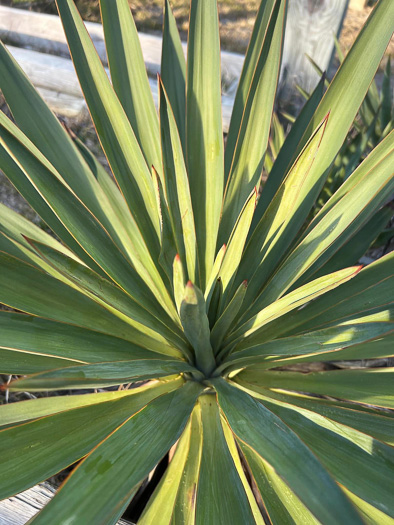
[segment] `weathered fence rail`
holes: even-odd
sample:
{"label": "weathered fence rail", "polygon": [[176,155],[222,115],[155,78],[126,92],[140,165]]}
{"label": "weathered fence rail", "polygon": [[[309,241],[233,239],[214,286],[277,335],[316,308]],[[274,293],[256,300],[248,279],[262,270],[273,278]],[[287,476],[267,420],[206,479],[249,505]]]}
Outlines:
{"label": "weathered fence rail", "polygon": [[[55,494],[55,489],[48,483],[43,483],[25,491],[20,494],[0,502],[0,525],[24,525],[42,508],[50,501]],[[129,522],[121,519],[117,522],[117,525],[133,525]],[[52,522],[56,525],[56,519]]]}

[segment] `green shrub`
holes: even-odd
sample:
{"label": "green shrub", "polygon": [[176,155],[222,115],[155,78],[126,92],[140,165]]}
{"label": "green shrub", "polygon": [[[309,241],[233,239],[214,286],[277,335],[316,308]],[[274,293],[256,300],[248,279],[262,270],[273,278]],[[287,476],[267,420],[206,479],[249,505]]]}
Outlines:
{"label": "green shrub", "polygon": [[58,6],[82,88],[116,184],[80,142],[71,140],[3,46],[0,52],[0,86],[17,124],[0,114],[0,166],[57,237],[52,237],[2,205],[0,209],[0,301],[24,313],[2,312],[0,318],[1,372],[20,376],[7,387],[12,391],[33,391],[100,389],[95,393],[46,397],[0,406],[0,498],[9,498],[82,459],[52,501],[29,523],[55,525],[115,524],[150,472],[176,443],[171,463],[137,523],[144,524],[184,524],[314,523],[333,524],[390,523],[394,517],[393,493],[394,425],[393,368],[310,371],[308,363],[393,356],[393,253],[363,269],[352,267],[329,272],[331,263],[350,237],[359,232],[393,192],[393,132],[386,136],[305,227],[306,221],[366,93],[391,35],[394,7],[392,0],[380,0],[320,103],[306,106],[277,158],[258,200],[256,189],[261,177],[279,71],[286,1],[264,0],[259,11],[236,96],[225,151],[222,136],[220,58],[216,1],[192,0],[186,65],[175,23],[166,2],[159,118],[155,109],[135,28],[126,0],[100,0],[112,84],[108,79],[72,0],[58,0]]}

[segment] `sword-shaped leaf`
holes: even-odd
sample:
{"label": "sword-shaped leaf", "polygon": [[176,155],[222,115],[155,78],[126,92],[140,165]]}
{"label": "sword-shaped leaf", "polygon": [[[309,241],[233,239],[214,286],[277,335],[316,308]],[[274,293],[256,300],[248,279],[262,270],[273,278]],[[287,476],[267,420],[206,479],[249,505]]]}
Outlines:
{"label": "sword-shaped leaf", "polygon": [[181,41],[177,28],[175,19],[170,6],[169,0],[165,0],[162,46],[161,67],[161,78],[167,94],[170,106],[172,107],[184,154],[186,153],[185,141],[186,139],[186,124],[185,120],[186,98],[186,63]]}
{"label": "sword-shaped leaf", "polygon": [[114,90],[111,85],[106,73],[87,31],[72,0],[59,0],[57,4],[62,23],[65,31],[74,65],[77,71],[79,80],[101,143],[115,177],[138,225],[143,233],[150,251],[153,255],[157,255],[159,247],[159,218],[152,180],[149,169],[129,121]]}
{"label": "sword-shaped leaf", "polygon": [[313,372],[305,374],[294,372],[284,372],[260,370],[257,366],[252,369],[247,369],[239,374],[240,381],[245,381],[251,384],[263,385],[267,388],[305,392],[330,396],[346,400],[388,408],[394,408],[394,400],[392,394],[392,387],[394,379],[394,368],[389,368],[354,370],[338,370],[323,372]]}
{"label": "sword-shaped leaf", "polygon": [[[361,525],[362,522],[357,513],[326,470],[310,450],[289,427],[284,424],[276,415],[246,393],[232,386],[220,378],[213,381],[218,394],[219,404],[228,423],[236,438],[259,455],[264,462],[268,463],[289,486],[316,518],[323,523],[354,524]],[[337,505],[331,505],[334,500]]]}
{"label": "sword-shaped leaf", "polygon": [[120,361],[86,364],[42,372],[13,381],[6,387],[11,391],[19,391],[68,390],[90,388],[101,388],[141,381],[149,380],[160,377],[165,377],[186,372],[196,371],[195,369],[184,361],[178,360],[147,350],[144,356],[128,360],[124,359]]}
{"label": "sword-shaped leaf", "polygon": [[[266,149],[268,142],[272,112],[279,74],[284,34],[284,18],[286,7],[286,0],[277,0],[268,23],[264,40],[258,47],[258,57],[251,81],[248,87],[248,93],[233,151],[229,150],[232,155],[227,182],[223,205],[223,213],[221,221],[219,239],[221,243],[226,241],[248,196],[254,187],[258,186],[261,177]],[[267,2],[267,7],[271,5],[271,2]],[[227,143],[226,150],[230,147]]]}
{"label": "sword-shaped leaf", "polygon": [[174,115],[170,106],[168,97],[161,82],[159,82],[160,112],[160,123],[165,189],[172,229],[178,253],[187,272],[187,278],[198,284],[199,279],[198,274],[197,245],[193,210],[187,173],[179,134],[177,129]]}
{"label": "sword-shaped leaf", "polygon": [[113,88],[127,116],[148,166],[154,166],[160,171],[161,161],[158,119],[146,70],[138,34],[127,0],[100,0],[100,4],[105,40],[106,49]]}
{"label": "sword-shaped leaf", "polygon": [[[111,434],[101,442],[73,472],[56,496],[51,501],[33,520],[34,525],[52,524],[55,514],[60,522],[71,517],[75,522],[86,523],[90,520],[95,523],[116,522],[128,502],[135,492],[135,488],[144,479],[181,435],[202,387],[194,383],[190,383],[176,391],[162,396],[151,402],[134,415],[132,415]],[[85,486],[86,474],[94,472],[90,486],[90,498],[77,498]],[[158,427],[165,430],[157,433]],[[125,463],[125,457],[131,458]]]}
{"label": "sword-shaped leaf", "polygon": [[[3,476],[0,482],[0,498],[4,499],[24,490],[33,485],[51,476],[82,458],[92,450],[118,427],[133,415],[137,413],[153,399],[174,388],[170,381],[149,389],[136,389],[133,395],[113,399],[106,402],[83,406],[68,410],[57,413],[40,418],[34,421],[8,428],[0,432],[0,463]],[[58,398],[59,407],[62,407],[62,399]],[[180,387],[179,382],[175,382],[176,388]]]}
{"label": "sword-shaped leaf", "polygon": [[[135,335],[133,342],[87,329],[72,325],[31,316],[2,311],[0,318],[1,339],[0,344],[2,358],[0,366],[2,373],[23,375],[58,368],[80,364],[106,361],[127,360],[135,357],[144,358],[147,349],[136,344],[139,334]],[[172,350],[164,343],[159,344],[153,340],[149,348],[161,353],[159,357],[166,358],[165,353]],[[182,357],[178,352],[172,353],[177,357]],[[146,344],[150,342],[148,337],[145,337]]]}
{"label": "sword-shaped leaf", "polygon": [[202,370],[208,377],[215,367],[215,361],[210,341],[210,329],[206,309],[206,304],[201,291],[188,280],[184,293],[184,297],[180,309],[180,317],[185,334],[192,346],[195,352],[196,366]]}
{"label": "sword-shaped leaf", "polygon": [[219,35],[217,5],[216,0],[192,0],[190,10],[187,67],[186,120],[186,139],[187,165],[197,237],[200,274],[200,286],[204,290],[214,262],[223,194],[224,179],[223,154],[223,139],[221,109],[221,80]]}

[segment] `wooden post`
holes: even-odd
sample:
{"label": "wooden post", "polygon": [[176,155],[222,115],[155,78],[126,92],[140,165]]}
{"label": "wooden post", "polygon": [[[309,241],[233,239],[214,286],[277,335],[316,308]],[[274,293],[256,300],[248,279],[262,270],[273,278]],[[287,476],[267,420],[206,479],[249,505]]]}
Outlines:
{"label": "wooden post", "polygon": [[284,102],[289,102],[294,93],[296,83],[308,92],[312,91],[320,78],[305,55],[310,56],[324,72],[328,68],[334,51],[334,35],[339,35],[348,4],[348,0],[289,0],[287,21],[283,55],[281,81],[281,97]]}

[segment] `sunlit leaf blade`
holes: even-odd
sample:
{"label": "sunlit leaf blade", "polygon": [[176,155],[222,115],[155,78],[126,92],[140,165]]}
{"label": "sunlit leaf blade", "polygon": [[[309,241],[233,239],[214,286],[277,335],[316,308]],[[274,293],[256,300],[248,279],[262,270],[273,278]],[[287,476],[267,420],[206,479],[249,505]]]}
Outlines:
{"label": "sunlit leaf blade", "polygon": [[323,276],[287,294],[280,299],[272,303],[257,314],[232,333],[228,339],[229,342],[240,341],[251,336],[251,341],[254,334],[261,337],[265,326],[267,324],[294,310],[299,308],[320,296],[337,287],[356,276],[362,267],[351,267],[328,275]]}
{"label": "sunlit leaf blade", "polygon": [[[8,239],[10,244],[14,244],[15,248],[19,254],[19,258],[23,258],[26,262],[30,262],[39,267],[49,267],[37,255],[33,253],[32,247],[26,239],[26,237],[45,244],[59,251],[72,258],[77,259],[77,257],[65,246],[58,241],[51,235],[7,206],[0,203],[0,234]],[[4,248],[0,251],[7,251]],[[5,242],[3,239],[1,242]]]}
{"label": "sunlit leaf blade", "polygon": [[[248,496],[239,477],[225,439],[220,419],[219,410],[215,397],[211,395],[199,397],[199,402],[201,406],[202,422],[202,440],[203,444],[196,498],[196,525],[227,523],[239,523],[252,524],[256,523],[253,517],[252,509],[248,500]],[[217,501],[217,505],[212,505],[212,501]],[[226,494],[226,500],[223,500],[223,494]]]}
{"label": "sunlit leaf blade", "polygon": [[123,109],[111,85],[104,69],[76,8],[72,0],[59,0],[57,4],[68,42],[72,58],[77,71],[79,80],[103,148],[118,183],[131,211],[144,235],[151,253],[157,254],[159,247],[159,218],[150,171],[146,163],[134,133]]}
{"label": "sunlit leaf blade", "polygon": [[388,225],[393,214],[392,209],[388,206],[381,209],[370,218],[368,222],[341,247],[331,257],[318,271],[313,274],[313,278],[339,270],[340,268],[352,265],[362,257],[384,229]]}
{"label": "sunlit leaf blade", "polygon": [[80,246],[75,240],[43,198],[30,182],[18,165],[11,157],[4,147],[0,143],[0,157],[2,169],[12,183],[21,195],[29,202],[32,207],[39,215],[42,219],[51,229],[73,252],[77,254],[79,258],[102,275],[106,275],[103,271]]}
{"label": "sunlit leaf blade", "polygon": [[235,148],[250,87],[255,73],[256,67],[262,51],[262,47],[267,37],[267,29],[273,15],[274,6],[278,3],[277,0],[270,0],[261,2],[256,18],[253,30],[244,61],[242,72],[239,81],[233,107],[227,139],[225,155],[225,171],[226,177],[228,177]]}
{"label": "sunlit leaf blade", "polygon": [[[239,369],[243,367],[266,363],[267,367],[280,366],[295,362],[303,361],[304,357],[309,357],[307,361],[313,361],[327,360],[324,354],[329,353],[330,355],[328,359],[335,360],[345,359],[342,354],[342,350],[348,355],[351,347],[380,337],[394,330],[394,323],[372,323],[348,324],[331,327],[300,335],[283,338],[259,344],[258,337],[254,338],[253,342],[247,339],[236,347],[225,361],[223,366],[228,366],[232,369]],[[353,353],[356,357],[358,353],[356,347]],[[360,354],[359,359],[363,358]]]}
{"label": "sunlit leaf blade", "polygon": [[[313,117],[300,143],[299,152],[318,124],[329,111],[330,117],[322,144],[320,153],[312,168],[312,176],[320,181],[316,186],[316,197],[324,182],[327,171],[333,161],[344,140],[360,106],[366,94],[390,39],[392,35],[392,21],[394,17],[394,3],[390,0],[381,0],[376,5],[326,92]],[[370,46],[373,39],[374,45]]]}
{"label": "sunlit leaf blade", "polygon": [[209,323],[206,310],[206,304],[201,291],[189,281],[186,285],[183,298],[180,309],[180,317],[185,334],[194,349],[197,367],[201,369],[208,377],[215,367],[215,362],[210,341],[210,332]]}
{"label": "sunlit leaf blade", "polygon": [[133,341],[136,335],[135,327],[119,319],[84,295],[71,287],[34,267],[10,255],[0,252],[0,261],[2,269],[0,273],[0,302],[21,311],[49,319],[98,331]]}
{"label": "sunlit leaf blade", "polygon": [[301,333],[346,322],[361,322],[369,320],[373,321],[375,315],[379,321],[389,321],[393,319],[394,275],[393,265],[394,257],[394,251],[362,269],[352,280],[332,290],[306,305],[301,310],[293,310],[281,318],[275,320],[267,325],[265,329],[267,340],[292,334]]}
{"label": "sunlit leaf blade", "polygon": [[[89,269],[48,246],[39,242],[29,241],[38,254],[62,275],[66,277],[68,283],[74,284],[76,289],[111,312],[115,316],[135,327],[141,334],[136,334],[135,343],[160,351],[160,345],[168,347],[167,341],[180,348],[185,348],[185,339],[181,331],[174,328],[174,332],[169,327],[173,328],[170,318],[163,313],[154,315],[155,309],[154,304],[147,310],[112,282],[102,278]],[[154,347],[150,346],[150,339],[154,339],[160,343]],[[150,300],[148,295],[145,299]]]}
{"label": "sunlit leaf blade", "polygon": [[[248,278],[249,285],[248,287],[246,305],[250,307],[251,302],[256,300],[265,284],[278,264],[301,227],[312,203],[309,203],[309,196],[315,182],[309,175],[319,149],[326,128],[328,117],[319,126],[285,178],[271,202],[266,212],[255,229],[246,247],[238,272],[237,282],[244,278]],[[260,301],[256,302],[253,310],[259,309]]]}
{"label": "sunlit leaf blade", "polygon": [[[100,189],[88,166],[59,121],[51,111],[6,48],[0,42],[0,87],[18,126],[42,153],[61,175],[74,191],[78,192],[78,196],[108,228],[111,224],[111,206],[104,193]],[[30,192],[35,193],[32,187]]]}
{"label": "sunlit leaf blade", "polygon": [[214,384],[218,394],[219,404],[230,427],[238,440],[254,451],[275,470],[319,521],[326,523],[334,522],[346,524],[353,523],[361,525],[361,521],[358,515],[328,473],[308,448],[289,427],[284,424],[274,413],[263,406],[246,393],[230,385],[222,379],[216,379]]}
{"label": "sunlit leaf blade", "polygon": [[[271,118],[279,73],[284,33],[284,18],[286,7],[286,0],[278,0],[275,5],[264,40],[259,50],[259,54],[250,84],[244,87],[248,89],[248,94],[245,104],[229,171],[223,205],[223,212],[220,229],[219,242],[226,242],[247,197],[255,186],[259,185],[269,134]],[[263,113],[260,108],[265,108]],[[230,147],[227,143],[226,150]]]}
{"label": "sunlit leaf blade", "polygon": [[216,356],[220,348],[222,342],[227,333],[231,328],[244,300],[247,286],[247,281],[244,281],[238,288],[227,306],[212,328],[210,337],[212,346]]}
{"label": "sunlit leaf blade", "polygon": [[193,207],[199,253],[200,275],[200,287],[204,289],[215,259],[217,238],[223,193],[224,180],[222,120],[221,113],[221,92],[220,51],[217,7],[216,0],[191,0],[187,65],[186,120],[186,138],[187,164]]}
{"label": "sunlit leaf blade", "polygon": [[[115,522],[122,512],[124,506],[134,494],[134,487],[143,480],[179,437],[188,420],[197,396],[202,388],[195,383],[189,383],[179,390],[162,396],[150,403],[136,414],[131,416],[99,445],[73,472],[56,496],[33,520],[34,525],[52,524],[54,514],[60,522],[70,518],[77,523],[102,523]],[[94,472],[90,486],[90,498],[78,498],[85,485],[86,474]],[[157,428],[165,428],[164,432],[157,432]],[[131,459],[125,463],[124,457]]]}
{"label": "sunlit leaf blade", "polygon": [[393,97],[391,83],[391,61],[390,56],[387,58],[387,62],[384,75],[382,89],[381,114],[381,127],[383,131],[390,122],[392,118],[393,110]]}
{"label": "sunlit leaf blade", "polygon": [[160,377],[164,377],[185,372],[191,372],[195,369],[184,361],[174,359],[145,349],[145,355],[138,357],[133,357],[129,360],[123,359],[118,361],[86,364],[42,372],[13,381],[7,387],[12,391],[22,391],[67,390],[89,388],[98,388],[154,379]]}
{"label": "sunlit leaf blade", "polygon": [[[107,361],[126,360],[135,357],[144,358],[148,350],[136,344],[137,334],[133,338],[133,342],[76,326],[25,315],[8,312],[2,312],[0,316],[0,323],[1,339],[0,343],[1,353],[1,361],[0,368],[2,373],[19,374],[25,374],[80,364]],[[163,343],[157,346],[157,351],[166,352],[166,347]],[[166,357],[159,354],[160,359]]]}
{"label": "sunlit leaf blade", "polygon": [[373,177],[369,176],[370,170],[366,170],[363,162],[353,175],[359,182],[350,190],[324,216],[320,221],[309,229],[302,240],[279,268],[275,275],[264,289],[264,297],[258,306],[265,305],[281,296],[287,289],[301,277],[301,283],[305,281],[309,275],[313,273],[328,260],[333,253],[368,221],[394,190],[394,181],[392,169],[394,157],[394,132],[375,149],[384,152],[373,165]]}
{"label": "sunlit leaf blade", "polygon": [[212,295],[218,279],[219,273],[225,254],[227,247],[225,243],[219,250],[215,258],[214,264],[212,268],[211,272],[207,281],[206,289],[204,295],[206,301],[209,308]]}
{"label": "sunlit leaf blade", "polygon": [[175,302],[177,307],[178,312],[180,313],[181,304],[184,297],[184,293],[186,282],[185,273],[183,267],[182,262],[179,256],[180,255],[176,255],[174,259],[173,266],[173,285]]}
{"label": "sunlit leaf blade", "polygon": [[374,507],[362,499],[357,497],[349,491],[345,489],[344,492],[352,502],[358,510],[364,522],[368,525],[375,525],[378,523],[382,525],[393,525],[394,519]]}
{"label": "sunlit leaf blade", "polygon": [[[353,403],[318,398],[304,394],[298,394],[294,392],[286,393],[283,390],[281,393],[270,391],[261,387],[254,387],[256,391],[263,395],[276,400],[282,401],[319,414],[324,417],[342,424],[348,427],[353,428],[380,441],[384,442],[390,445],[394,445],[394,413],[390,411],[367,407]],[[252,387],[245,382],[239,381],[241,385],[249,389]]]}
{"label": "sunlit leaf blade", "polygon": [[267,208],[280,186],[289,169],[295,160],[295,156],[298,146],[306,128],[309,124],[317,107],[320,102],[323,95],[324,83],[324,75],[319,82],[308,100],[305,104],[289,132],[280,150],[268,177],[267,181],[264,183],[262,191],[258,201],[252,223],[252,231],[256,227],[258,223],[263,216]]}
{"label": "sunlit leaf blade", "polygon": [[295,372],[263,371],[257,366],[252,369],[247,369],[239,374],[240,381],[245,381],[251,384],[263,384],[267,388],[290,390],[301,392],[310,392],[316,394],[328,395],[337,398],[394,409],[394,400],[392,394],[392,387],[394,379],[394,368],[387,368],[356,370],[336,370],[324,372],[313,372],[306,374]]}
{"label": "sunlit leaf blade", "polygon": [[161,172],[161,162],[158,119],[146,71],[137,30],[127,0],[100,0],[100,5],[109,67],[113,86],[133,129],[134,133],[143,153],[148,167],[153,165]]}
{"label": "sunlit leaf blade", "polygon": [[260,401],[297,433],[331,473],[339,483],[389,516],[394,517],[394,508],[392,502],[392,490],[393,486],[392,473],[392,467],[394,459],[394,449],[370,437],[346,426],[331,422],[317,414],[279,402],[272,402],[265,399]]}
{"label": "sunlit leaf blade", "polygon": [[244,444],[240,440],[239,445],[253,474],[254,478],[262,497],[264,505],[271,522],[275,524],[292,525],[297,522],[306,525],[318,525],[319,523],[302,503],[284,482],[276,473],[274,469],[249,447]]}
{"label": "sunlit leaf blade", "polygon": [[183,379],[179,378],[169,382],[149,382],[145,385],[119,391],[103,392],[88,395],[84,394],[78,394],[62,396],[56,396],[33,399],[19,402],[16,404],[11,403],[2,405],[0,407],[1,427],[13,425],[37,419],[69,410],[82,407],[119,400],[125,397],[147,392],[148,397],[148,401],[164,392],[168,392],[180,387],[184,383]]}
{"label": "sunlit leaf blade", "polygon": [[186,98],[186,64],[183,50],[175,19],[170,6],[169,0],[165,0],[162,47],[161,66],[161,75],[162,81],[169,99],[170,106],[172,107],[182,146],[183,151],[186,152],[185,143],[186,137],[185,120]]}
{"label": "sunlit leaf blade", "polygon": [[152,165],[152,177],[155,189],[155,193],[159,211],[160,221],[160,234],[161,246],[159,258],[160,267],[165,271],[170,282],[173,278],[172,271],[172,264],[177,250],[175,240],[173,234],[168,206],[162,182],[155,168]]}
{"label": "sunlit leaf blade", "polygon": [[240,262],[242,258],[245,244],[255,208],[257,196],[256,187],[247,199],[241,211],[232,231],[226,247],[226,251],[218,275],[222,282],[223,290],[223,294],[221,302],[221,309],[223,310],[227,303],[231,287],[235,279]]}
{"label": "sunlit leaf blade", "polygon": [[195,513],[196,495],[201,457],[202,442],[201,421],[201,409],[198,402],[193,411],[188,424],[183,432],[172,459],[165,473],[148,503],[139,521],[140,525],[149,525],[161,521],[170,524],[195,523]]}
{"label": "sunlit leaf blade", "polygon": [[[134,268],[116,246],[106,231],[96,218],[56,175],[53,171],[37,158],[27,142],[20,142],[12,133],[16,127],[9,122],[1,122],[7,127],[1,127],[0,132],[8,151],[19,164],[26,176],[40,192],[64,225],[83,248],[115,282],[127,290],[130,295],[140,295],[139,301],[144,303],[144,299],[151,293],[143,280],[145,278],[152,288],[159,287],[157,298],[164,301],[174,317],[173,305],[159,273],[147,249],[143,238],[137,228],[135,232],[134,245],[135,251],[129,254],[138,271]],[[140,274],[144,275],[143,279]]]}
{"label": "sunlit leaf blade", "polygon": [[87,162],[93,174],[102,188],[110,203],[114,212],[129,238],[132,239],[135,237],[135,221],[122,194],[113,178],[111,176],[104,168],[93,154],[77,136],[73,136],[73,139],[79,149]]}
{"label": "sunlit leaf blade", "polygon": [[[151,389],[136,389],[133,395],[89,406],[68,410],[30,422],[5,429],[0,434],[0,458],[1,470],[3,475],[0,484],[0,499],[5,498],[22,491],[47,478],[83,457],[133,414],[139,411],[154,398],[172,390],[173,386],[168,382]],[[178,382],[175,387],[180,387]]]}
{"label": "sunlit leaf blade", "polygon": [[160,107],[160,125],[165,189],[173,234],[176,243],[177,251],[187,271],[187,278],[198,284],[199,280],[198,272],[197,249],[195,225],[188,178],[180,138],[176,126],[175,117],[169,104],[169,100],[163,86],[160,81],[159,85]]}

